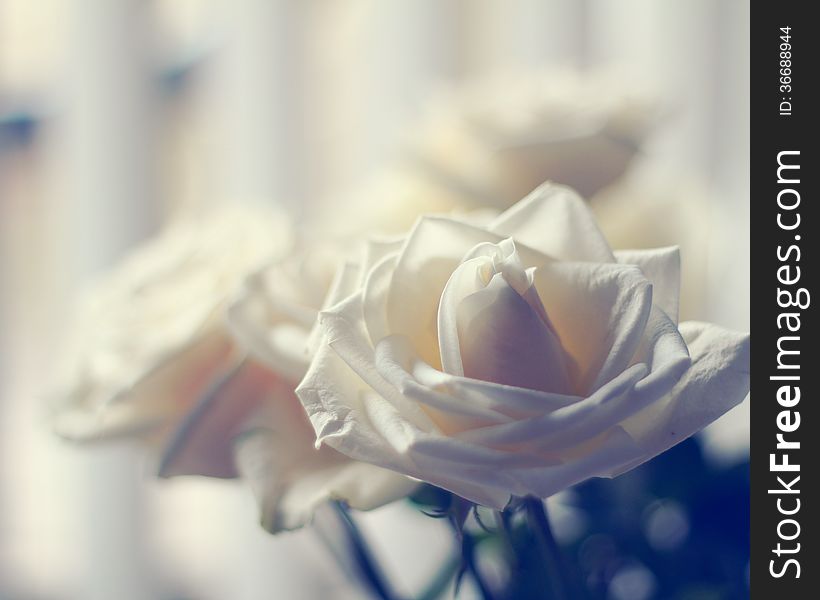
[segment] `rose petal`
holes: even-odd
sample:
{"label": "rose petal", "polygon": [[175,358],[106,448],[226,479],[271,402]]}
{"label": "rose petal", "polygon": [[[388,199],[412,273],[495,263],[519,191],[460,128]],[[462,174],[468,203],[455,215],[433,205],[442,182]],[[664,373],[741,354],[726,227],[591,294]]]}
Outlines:
{"label": "rose petal", "polygon": [[369,427],[353,428],[354,415],[363,415],[362,394],[371,388],[381,393],[402,410],[407,419],[425,429],[435,429],[435,426],[418,406],[405,398],[378,373],[374,363],[374,351],[368,339],[361,320],[362,294],[356,294],[321,314],[319,318],[325,335],[308,372],[296,391],[310,417],[317,434],[317,444],[328,438],[344,438],[345,434],[352,434],[346,441],[344,453],[355,458],[359,447],[364,450],[383,448],[385,441]]}
{"label": "rose petal", "polygon": [[259,271],[246,278],[226,309],[225,320],[228,328],[238,345],[252,356],[268,365],[277,372],[292,380],[297,380],[303,376],[309,361],[307,346],[309,332],[317,315],[317,309],[306,304],[292,288],[295,284],[278,264]]}
{"label": "rose petal", "polygon": [[276,379],[262,367],[246,360],[215,376],[212,384],[199,401],[177,427],[160,460],[158,475],[163,478],[186,475],[197,475],[224,478],[238,477],[232,453],[233,441],[245,422],[262,403],[277,383]]}
{"label": "rose petal", "polygon": [[567,261],[614,262],[614,257],[606,240],[600,231],[590,210],[584,201],[570,188],[550,183],[544,183],[524,199],[503,213],[489,226],[489,230],[506,237],[511,235],[515,240],[552,257]]}
{"label": "rose petal", "polygon": [[622,470],[612,473],[618,474],[653,457],[692,435],[741,402],[749,391],[749,336],[706,323],[694,322],[683,322],[679,328],[688,345],[692,360],[692,364],[667,396],[653,404],[624,423],[624,428],[642,448],[644,453],[639,461]]}
{"label": "rose petal", "polygon": [[439,356],[436,323],[440,297],[450,276],[470,249],[483,242],[500,242],[502,238],[486,231],[454,220],[435,217],[423,217],[410,234],[394,268],[386,301],[387,322],[390,333],[408,336],[425,361],[435,366],[439,365]]}
{"label": "rose petal", "polygon": [[132,434],[148,435],[168,424],[177,421],[203,393],[213,372],[219,372],[232,362],[233,346],[219,330],[201,335],[171,355],[159,360],[126,387],[118,385],[104,386],[91,374],[79,373],[74,387],[67,398],[60,402],[66,406],[53,414],[52,426],[58,435],[74,441],[93,441]]}
{"label": "rose petal", "polygon": [[554,453],[582,444],[618,424],[621,420],[637,411],[632,393],[637,383],[647,372],[646,365],[640,364],[631,367],[603,386],[588,398],[537,417],[519,420],[511,423],[491,426],[465,431],[456,435],[459,439],[491,447],[531,452]]}
{"label": "rose petal", "polygon": [[450,278],[441,296],[438,317],[438,341],[443,371],[459,376],[466,375],[472,378],[525,388],[562,393],[570,392],[568,361],[556,332],[532,283],[532,275],[525,270],[513,240],[507,239],[498,244],[482,243],[471,250]]}
{"label": "rose petal", "polygon": [[496,274],[485,288],[472,294],[460,302],[457,308],[459,330],[458,341],[461,351],[464,375],[471,378],[546,392],[566,394],[572,391],[567,361],[558,336],[521,295],[508,285],[500,274]]}
{"label": "rose petal", "polygon": [[363,296],[362,300],[365,325],[371,344],[375,346],[377,342],[389,335],[389,327],[387,319],[387,300],[394,270],[400,256],[396,253],[386,256],[371,269],[365,279],[363,286]]}
{"label": "rose petal", "polygon": [[249,483],[259,504],[262,526],[271,533],[298,528],[310,522],[318,506],[332,499],[344,499],[351,507],[361,510],[370,510],[407,495],[417,486],[417,482],[396,473],[367,464],[349,460],[331,449],[316,450],[307,438],[303,442],[306,450],[302,451],[289,439],[284,439],[274,431],[266,428],[258,428],[248,432],[236,441],[234,453],[239,472]]}
{"label": "rose petal", "polygon": [[405,242],[405,237],[399,237],[395,238],[383,238],[377,239],[371,238],[365,241],[362,257],[360,264],[360,279],[357,288],[363,286],[368,274],[375,265],[383,260],[386,256],[397,254],[401,249]]}
{"label": "rose petal", "polygon": [[375,357],[377,368],[382,375],[406,395],[440,412],[442,417],[449,419],[449,429],[456,431],[538,415],[580,401],[580,397],[549,393],[451,375],[437,370],[420,360],[405,336],[389,336],[381,341],[376,349]]}
{"label": "rose petal", "polygon": [[678,247],[668,247],[646,250],[620,250],[615,252],[616,260],[622,264],[630,264],[638,266],[646,278],[653,284],[653,304],[658,306],[677,324],[678,320],[680,289],[680,253]]}
{"label": "rose petal", "polygon": [[[329,308],[351,295],[359,288],[358,281],[360,279],[362,270],[359,265],[349,262],[345,262],[338,268],[322,305],[322,310]],[[314,356],[321,342],[323,333],[318,321],[318,312],[313,318],[311,330],[307,340],[307,356]],[[307,365],[300,375],[301,378],[306,371]]]}
{"label": "rose petal", "polygon": [[475,427],[485,426],[490,424],[511,422],[512,418],[502,412],[480,404],[472,404],[443,391],[422,384],[410,373],[414,366],[420,364],[406,336],[391,336],[381,341],[377,347],[374,355],[375,365],[382,377],[408,399],[419,403],[440,429],[449,433]]}
{"label": "rose petal", "polygon": [[617,469],[622,465],[630,463],[641,451],[630,436],[617,426],[609,433],[601,444],[592,452],[582,454],[560,465],[528,470],[517,470],[514,474],[518,485],[517,489],[545,498],[592,477],[606,477],[613,469]]}
{"label": "rose petal", "polygon": [[575,382],[575,393],[591,393],[623,371],[634,355],[639,343],[652,306],[652,290],[649,282],[636,267],[612,264],[548,262],[537,267],[533,273],[535,287],[559,336],[564,350],[573,358],[578,369]]}
{"label": "rose petal", "polygon": [[266,293],[257,289],[254,281],[247,281],[245,286],[226,311],[226,325],[239,346],[250,355],[273,368],[279,373],[293,380],[297,380],[303,375],[309,361],[307,349],[309,331],[304,325],[271,315],[272,307]]}

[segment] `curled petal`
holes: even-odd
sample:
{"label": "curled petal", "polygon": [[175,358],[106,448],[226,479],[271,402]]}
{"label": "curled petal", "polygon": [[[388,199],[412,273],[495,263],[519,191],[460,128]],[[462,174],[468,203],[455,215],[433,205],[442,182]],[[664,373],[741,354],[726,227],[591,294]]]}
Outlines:
{"label": "curled petal", "polygon": [[389,327],[387,319],[387,299],[394,269],[398,260],[398,254],[392,254],[386,256],[370,270],[363,284],[363,317],[370,342],[374,346],[382,339],[389,335]]}
{"label": "curled petal", "polygon": [[245,280],[226,310],[226,323],[237,344],[248,353],[285,376],[297,380],[304,374],[309,358],[307,350],[308,332],[317,313],[315,309],[287,300],[278,295],[281,291],[277,285],[279,280],[274,273],[267,269],[252,275]]}
{"label": "curled petal", "polygon": [[[534,390],[452,375],[438,370],[420,360],[405,336],[389,336],[380,342],[376,349],[375,358],[377,367],[382,375],[405,394],[428,407],[434,408],[449,420],[449,429],[462,430],[471,427],[510,422],[514,420],[539,415],[581,401],[580,397]],[[469,424],[460,419],[469,419]]]}
{"label": "curled petal", "polygon": [[487,446],[524,451],[536,451],[542,454],[558,453],[586,442],[618,424],[621,420],[637,411],[632,393],[636,384],[647,372],[646,365],[641,364],[631,367],[587,398],[575,403],[540,416],[516,421],[512,423],[470,430],[457,434],[460,439]]}
{"label": "curled petal", "polygon": [[640,449],[630,437],[621,428],[617,427],[606,435],[593,451],[582,453],[559,465],[516,471],[515,476],[519,490],[545,498],[592,477],[603,477],[631,462],[640,454]]}
{"label": "curled petal", "polygon": [[458,340],[463,366],[463,374],[471,378],[535,390],[559,393],[571,393],[572,387],[565,354],[555,330],[540,315],[544,309],[536,310],[497,273],[486,287],[463,299],[456,308],[458,320]]}
{"label": "curled petal", "polygon": [[741,402],[749,391],[749,336],[706,323],[696,322],[684,322],[679,329],[687,343],[693,363],[667,395],[623,423],[623,427],[644,451],[638,462],[627,467],[631,468],[666,450],[695,433]]}
{"label": "curled petal", "polygon": [[371,238],[365,242],[360,265],[360,277],[357,288],[363,286],[366,278],[373,267],[387,256],[397,254],[401,249],[404,244],[404,237],[397,237],[395,238],[383,238],[379,239]]}
{"label": "curled petal", "polygon": [[678,321],[680,288],[680,253],[678,247],[671,247],[643,250],[622,250],[614,252],[617,260],[620,264],[630,264],[639,267],[647,279],[653,284],[653,303],[663,310],[672,320],[676,325]]}
{"label": "curled petal", "polygon": [[407,335],[426,362],[438,366],[439,356],[436,327],[439,300],[449,278],[464,256],[474,247],[483,242],[499,243],[503,238],[476,227],[450,219],[434,217],[424,217],[418,222],[409,236],[393,270],[386,300],[386,318],[390,333]]}

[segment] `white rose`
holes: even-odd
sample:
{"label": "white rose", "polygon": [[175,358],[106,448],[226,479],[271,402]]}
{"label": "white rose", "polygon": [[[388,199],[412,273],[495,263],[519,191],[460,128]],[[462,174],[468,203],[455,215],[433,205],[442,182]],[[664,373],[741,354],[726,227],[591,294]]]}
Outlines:
{"label": "white rose", "polygon": [[152,439],[162,438],[203,394],[214,374],[231,369],[238,360],[222,313],[231,294],[247,274],[285,253],[290,245],[289,225],[281,214],[263,206],[228,205],[197,216],[175,221],[157,236],[139,247],[83,296],[76,316],[73,339],[60,375],[53,425],[62,436],[78,440],[90,440],[125,434],[142,434]]}
{"label": "white rose", "polygon": [[581,74],[570,69],[519,75],[506,74],[462,84],[446,91],[430,110],[428,115],[409,140],[409,156],[425,173],[479,204],[507,208],[547,178],[572,187],[588,198],[620,177],[629,167],[649,129],[659,119],[659,104],[643,85],[613,73]]}
{"label": "white rose", "polygon": [[297,393],[307,411],[320,442],[356,458],[441,486],[472,501],[501,509],[512,495],[545,497],[593,476],[616,476],[644,462],[696,432],[743,399],[748,389],[748,336],[703,323],[678,323],[679,256],[676,248],[612,253],[584,202],[568,188],[545,184],[484,229],[445,217],[422,217],[401,246],[372,245],[371,257],[355,291],[320,314],[323,340]]}

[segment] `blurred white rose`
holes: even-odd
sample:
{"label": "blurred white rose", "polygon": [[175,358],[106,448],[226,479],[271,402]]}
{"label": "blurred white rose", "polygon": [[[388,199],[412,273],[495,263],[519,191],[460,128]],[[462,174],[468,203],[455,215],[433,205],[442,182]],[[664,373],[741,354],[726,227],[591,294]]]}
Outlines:
{"label": "blurred white rose", "polygon": [[[133,253],[86,296],[77,325],[76,345],[59,387],[53,422],[57,432],[68,439],[90,441],[122,436],[139,437],[159,453],[159,476],[198,475],[227,478],[244,476],[254,490],[260,503],[263,525],[271,531],[299,527],[309,520],[317,503],[333,498],[348,500],[354,507],[369,508],[404,494],[412,485],[405,477],[352,461],[330,449],[316,450],[315,436],[293,391],[302,374],[283,363],[269,370],[235,339],[225,314],[244,282],[269,264],[277,264],[292,253],[290,223],[279,213],[261,207],[229,206],[195,219],[177,222]],[[296,282],[282,277],[276,289],[286,297]],[[327,286],[316,292],[320,303]],[[388,484],[398,481],[399,493]],[[297,280],[307,289],[308,278]],[[317,306],[307,319],[314,320]]]}
{"label": "blurred white rose", "polygon": [[408,156],[422,172],[477,204],[507,208],[543,181],[550,180],[573,187],[588,198],[620,177],[628,168],[646,134],[659,118],[659,104],[643,84],[614,73],[582,74],[569,69],[511,75],[507,74],[466,83],[446,90],[408,140]]}
{"label": "blurred white rose", "polygon": [[711,250],[713,223],[717,220],[708,188],[692,177],[671,173],[659,168],[637,170],[599,193],[590,204],[602,231],[613,248],[618,249],[626,248],[643,249],[674,245],[679,247],[682,258],[680,313],[682,319],[703,319],[708,316],[709,260]]}
{"label": "blurred white rose", "polygon": [[[618,73],[555,70],[501,75],[448,88],[410,137],[406,171],[427,184],[427,206],[440,197],[447,211],[455,207],[488,206],[507,208],[546,179],[570,186],[589,200],[604,233],[614,249],[679,246],[684,257],[681,308],[683,318],[704,318],[706,312],[707,266],[712,219],[708,190],[691,176],[660,167],[640,150],[646,139],[661,126],[672,102],[663,101],[643,83]],[[395,187],[383,186],[382,198],[390,198]]]}
{"label": "blurred white rose", "polygon": [[593,476],[618,476],[688,437],[741,401],[748,390],[748,336],[696,321],[678,325],[679,258],[677,248],[612,253],[584,202],[568,188],[545,184],[483,229],[448,217],[422,217],[402,244],[372,244],[367,262],[349,277],[357,281],[350,294],[319,315],[323,337],[307,374],[297,390],[321,442],[353,457],[433,483],[475,502],[499,509],[513,496],[547,496]]}
{"label": "blurred white rose", "polygon": [[160,442],[206,390],[215,373],[229,371],[239,359],[224,323],[223,311],[230,295],[248,273],[285,253],[291,245],[289,224],[280,213],[257,205],[229,205],[192,217],[180,218],[128,256],[84,295],[78,308],[72,339],[62,368],[55,400],[54,426],[60,435],[77,440],[96,439],[132,432]]}

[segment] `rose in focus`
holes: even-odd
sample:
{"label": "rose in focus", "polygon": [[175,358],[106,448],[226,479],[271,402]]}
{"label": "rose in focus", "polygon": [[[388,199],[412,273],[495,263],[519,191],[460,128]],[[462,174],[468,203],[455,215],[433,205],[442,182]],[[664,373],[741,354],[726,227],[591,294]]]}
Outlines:
{"label": "rose in focus", "polygon": [[365,461],[438,485],[474,502],[500,509],[514,496],[548,496],[587,478],[616,476],[640,464],[695,433],[741,401],[748,391],[748,336],[700,322],[677,323],[680,260],[676,248],[613,252],[599,231],[584,201],[568,188],[547,183],[483,228],[449,217],[422,217],[402,243],[371,244],[348,295],[320,313],[321,337],[309,370],[297,391],[316,432],[318,444],[328,445],[358,461]]}

